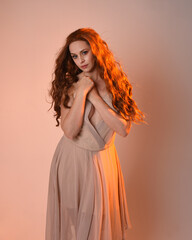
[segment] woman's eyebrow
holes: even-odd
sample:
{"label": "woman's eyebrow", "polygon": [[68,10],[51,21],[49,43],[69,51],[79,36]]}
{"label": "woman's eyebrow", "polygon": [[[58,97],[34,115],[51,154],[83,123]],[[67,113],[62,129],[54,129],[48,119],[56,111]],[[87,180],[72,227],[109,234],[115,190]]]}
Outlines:
{"label": "woman's eyebrow", "polygon": [[[86,47],[84,50],[83,48],[80,52],[80,53],[86,50],[88,50]],[[69,53],[72,54],[76,55],[76,53]]]}

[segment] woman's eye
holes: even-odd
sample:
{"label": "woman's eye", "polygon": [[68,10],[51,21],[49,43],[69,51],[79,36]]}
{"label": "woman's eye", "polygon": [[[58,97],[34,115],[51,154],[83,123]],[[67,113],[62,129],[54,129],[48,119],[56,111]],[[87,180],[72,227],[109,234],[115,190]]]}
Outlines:
{"label": "woman's eye", "polygon": [[72,58],[75,59],[78,57],[75,55],[73,55]]}
{"label": "woman's eye", "polygon": [[88,51],[83,51],[82,54],[85,55],[86,55]]}

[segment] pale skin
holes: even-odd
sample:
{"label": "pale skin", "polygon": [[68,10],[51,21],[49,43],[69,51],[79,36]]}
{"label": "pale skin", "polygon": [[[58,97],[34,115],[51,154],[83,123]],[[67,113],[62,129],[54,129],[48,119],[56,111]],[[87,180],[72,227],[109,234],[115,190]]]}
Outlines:
{"label": "pale skin", "polygon": [[[110,93],[107,91],[106,86],[104,80],[100,78],[97,68],[95,66],[95,58],[88,43],[79,39],[78,41],[72,42],[69,46],[69,50],[73,59],[75,64],[83,71],[78,75],[79,81],[73,85],[69,92],[70,98],[68,105],[72,108],[65,108],[61,103],[61,127],[64,133],[68,138],[73,139],[77,137],[81,129],[83,122],[84,113],[86,100],[87,99],[92,103],[94,107],[91,112],[90,120],[93,125],[98,121],[98,119],[102,118],[108,126],[120,135],[125,137],[130,132],[131,122],[124,119],[111,108],[110,108],[101,97],[107,95],[111,97]],[[84,64],[86,67],[84,68]]]}

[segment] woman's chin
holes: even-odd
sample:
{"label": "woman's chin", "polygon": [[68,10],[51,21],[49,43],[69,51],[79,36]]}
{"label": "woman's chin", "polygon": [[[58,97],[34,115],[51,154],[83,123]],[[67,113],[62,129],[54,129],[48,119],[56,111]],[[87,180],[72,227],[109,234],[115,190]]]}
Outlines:
{"label": "woman's chin", "polygon": [[90,68],[87,68],[83,70],[85,73],[93,73],[96,69],[95,65]]}
{"label": "woman's chin", "polygon": [[90,73],[91,72],[90,69],[83,69],[81,70],[85,73]]}

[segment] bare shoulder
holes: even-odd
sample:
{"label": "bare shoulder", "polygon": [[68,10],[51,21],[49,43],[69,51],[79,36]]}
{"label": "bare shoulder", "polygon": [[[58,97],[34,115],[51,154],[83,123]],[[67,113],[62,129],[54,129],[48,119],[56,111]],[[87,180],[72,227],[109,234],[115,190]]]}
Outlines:
{"label": "bare shoulder", "polygon": [[82,71],[81,73],[77,75],[78,79],[78,81],[74,83],[73,84],[72,89],[71,87],[71,91],[74,97],[75,97],[76,93],[76,92],[79,87],[80,82],[79,81],[84,75],[84,74]]}
{"label": "bare shoulder", "polygon": [[[72,86],[68,89],[68,95],[69,97],[68,106],[71,107],[73,103],[75,97],[76,91],[78,87],[78,81],[76,82],[74,82]],[[66,96],[66,95],[63,94],[61,99],[61,103],[60,107],[64,107],[63,104],[64,100]],[[77,75],[78,79],[81,79],[83,76],[84,75],[83,72]]]}
{"label": "bare shoulder", "polygon": [[77,75],[78,81],[74,83],[73,84],[74,90],[76,90],[79,84],[79,80],[84,76],[84,73],[82,71],[81,73]]}
{"label": "bare shoulder", "polygon": [[[74,94],[75,90],[74,86],[73,86],[69,88],[68,92],[69,100],[67,105],[70,107],[72,106],[74,99]],[[60,107],[63,108],[64,108],[63,103],[66,97],[66,96],[67,95],[63,94],[61,100]]]}
{"label": "bare shoulder", "polygon": [[82,78],[84,76],[84,72],[82,72],[77,75],[78,79]]}

